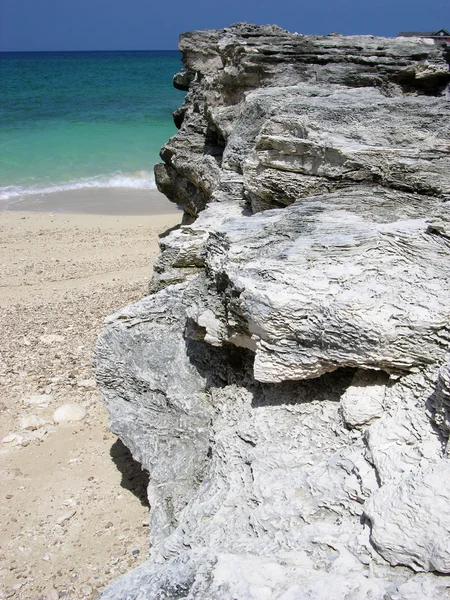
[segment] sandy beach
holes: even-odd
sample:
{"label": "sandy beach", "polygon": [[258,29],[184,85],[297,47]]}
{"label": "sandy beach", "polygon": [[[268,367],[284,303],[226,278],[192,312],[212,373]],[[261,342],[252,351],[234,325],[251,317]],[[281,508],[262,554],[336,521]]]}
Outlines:
{"label": "sandy beach", "polygon": [[156,190],[140,189],[129,190],[125,188],[93,188],[72,190],[55,193],[37,194],[31,194],[23,198],[13,199],[4,202],[2,208],[10,211],[43,212],[52,212],[76,214],[134,216],[177,214],[180,210]]}
{"label": "sandy beach", "polygon": [[[0,598],[40,599],[44,600],[94,598],[107,583],[145,560],[148,553],[148,536],[145,476],[124,447],[107,428],[107,416],[90,370],[92,349],[105,317],[124,305],[139,299],[145,294],[158,248],[158,235],[181,222],[182,213],[156,192],[151,193],[153,204],[148,203],[149,192],[127,194],[126,203],[121,190],[116,194],[96,190],[92,192],[76,192],[45,199],[43,203],[20,204],[21,210],[0,211],[0,301],[1,321],[0,338],[1,482],[0,507],[3,517],[1,525],[1,575]],[[67,403],[81,404],[87,411],[84,420],[69,424],[54,424],[54,410]]]}

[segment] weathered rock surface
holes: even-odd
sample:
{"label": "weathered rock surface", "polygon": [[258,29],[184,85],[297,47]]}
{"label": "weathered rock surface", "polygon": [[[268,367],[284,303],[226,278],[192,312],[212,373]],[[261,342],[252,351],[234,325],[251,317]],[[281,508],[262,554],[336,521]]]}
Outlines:
{"label": "weathered rock surface", "polygon": [[[311,378],[343,366],[405,370],[442,360],[449,343],[450,246],[446,238],[428,232],[427,220],[443,202],[438,200],[388,191],[384,188],[359,187],[307,198],[284,209],[267,211],[249,218],[230,219],[213,231],[206,244],[206,271],[227,284],[215,290],[225,308],[224,340],[243,344],[255,350],[254,376],[259,381],[270,382]],[[214,204],[206,211],[215,212]]]}
{"label": "weathered rock surface", "polygon": [[111,416],[111,426],[149,473],[151,561],[113,584],[102,594],[102,599],[330,599],[422,600],[450,598],[448,581],[433,572],[450,573],[450,484],[446,448],[450,427],[449,349],[450,333],[450,107],[445,90],[450,78],[445,50],[423,39],[297,35],[277,28],[239,24],[224,30],[188,33],[180,38],[185,70],[174,78],[174,86],[188,91],[184,105],[173,115],[180,132],[164,146],[155,176],[160,189],[185,209],[184,226],[164,237],[148,297],[110,317],[94,358],[97,380]]}
{"label": "weathered rock surface", "polygon": [[426,570],[450,573],[450,533],[448,528],[450,510],[446,485],[450,478],[450,461],[443,460],[425,470],[419,469],[397,483],[388,483],[375,492],[365,506],[365,512],[372,522],[372,540],[385,558],[392,564],[405,564],[418,571]]}
{"label": "weathered rock surface", "polygon": [[180,37],[180,46],[187,75],[192,79],[182,114],[176,117],[181,131],[165,145],[161,154],[166,164],[156,167],[156,183],[169,199],[182,204],[189,215],[196,216],[209,200],[245,194],[251,201],[254,210],[289,204],[300,197],[328,191],[349,182],[373,182],[400,189],[430,193],[449,193],[447,173],[449,169],[448,144],[449,122],[441,110],[442,100],[435,98],[450,82],[448,65],[441,50],[428,40],[408,38],[387,39],[370,36],[304,36],[289,33],[279,28],[241,24],[219,31],[189,33]]}
{"label": "weathered rock surface", "polygon": [[450,431],[450,361],[441,367],[435,394],[433,398],[435,410],[435,420],[446,438],[448,439]]}

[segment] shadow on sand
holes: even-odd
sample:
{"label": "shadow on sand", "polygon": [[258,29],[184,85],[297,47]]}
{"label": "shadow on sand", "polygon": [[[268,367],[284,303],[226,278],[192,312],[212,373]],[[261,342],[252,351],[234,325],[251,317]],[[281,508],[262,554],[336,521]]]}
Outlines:
{"label": "shadow on sand", "polygon": [[147,471],[143,470],[140,463],[134,460],[128,448],[124,445],[120,439],[117,439],[111,447],[110,451],[110,455],[116,466],[122,475],[121,486],[135,495],[140,501],[143,506],[149,507],[147,495],[147,489],[149,481],[149,477]]}

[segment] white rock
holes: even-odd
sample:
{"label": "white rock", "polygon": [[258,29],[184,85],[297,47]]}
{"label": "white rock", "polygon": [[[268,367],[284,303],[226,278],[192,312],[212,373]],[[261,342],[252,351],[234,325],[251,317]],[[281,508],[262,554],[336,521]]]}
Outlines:
{"label": "white rock", "polygon": [[10,434],[3,438],[2,443],[12,446],[20,446],[18,445],[27,446],[32,442],[38,440],[42,440],[49,432],[49,428],[41,428],[34,430],[25,430],[21,433],[14,432]]}
{"label": "white rock", "polygon": [[397,408],[393,414],[385,414],[368,427],[365,433],[365,441],[367,449],[370,454],[370,459],[376,470],[380,483],[384,484],[394,480],[400,480],[408,473],[419,467],[424,468],[434,462],[442,455],[441,442],[424,410],[411,406]]}
{"label": "white rock", "polygon": [[48,394],[39,394],[37,395],[33,395],[28,397],[24,399],[24,403],[26,404],[39,405],[44,407],[48,406],[48,403],[52,400],[52,396]]}
{"label": "white rock", "polygon": [[64,506],[66,506],[75,507],[77,504],[77,502],[75,498],[69,498],[63,502]]}
{"label": "white rock", "polygon": [[198,318],[198,324],[206,329],[205,341],[213,345],[221,346],[220,336],[220,332],[222,328],[222,324],[220,320],[216,318],[216,317],[212,311],[208,309],[201,314]]}
{"label": "white rock", "polygon": [[40,428],[30,433],[30,435],[32,435],[34,439],[38,440],[42,440],[50,431],[54,432],[54,428],[50,428],[44,427],[45,428]]}
{"label": "white rock", "polygon": [[378,551],[393,565],[406,565],[417,571],[437,571],[450,574],[450,460],[442,460],[427,469],[413,472],[397,483],[388,483],[375,492],[367,502],[364,511],[372,523],[372,539]]}
{"label": "white rock", "polygon": [[13,446],[20,445],[24,438],[18,433],[11,433],[6,436],[2,439],[2,443],[7,444]]}
{"label": "white rock", "polygon": [[74,421],[80,421],[84,419],[86,415],[86,409],[82,405],[74,403],[68,403],[63,405],[56,409],[53,415],[53,419],[55,423],[62,423]]}
{"label": "white rock", "polygon": [[31,415],[27,416],[21,418],[20,425],[21,429],[29,430],[33,431],[38,429],[44,426],[50,422],[43,418],[36,415]]}

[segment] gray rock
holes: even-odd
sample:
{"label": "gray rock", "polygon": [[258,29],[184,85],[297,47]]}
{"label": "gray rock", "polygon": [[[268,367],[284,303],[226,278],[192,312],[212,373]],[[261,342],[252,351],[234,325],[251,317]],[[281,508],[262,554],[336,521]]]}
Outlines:
{"label": "gray rock", "polygon": [[[221,189],[236,174],[243,174],[243,186],[236,192],[250,199],[255,210],[289,204],[299,197],[340,187],[345,182],[369,181],[405,190],[416,190],[428,193],[448,193],[448,151],[446,144],[449,128],[449,106],[444,97],[430,99],[442,93],[450,79],[448,65],[441,50],[428,40],[415,38],[386,39],[369,36],[301,36],[272,26],[258,27],[247,24],[239,24],[223,30],[187,33],[179,39],[186,69],[174,79],[184,89],[191,78],[182,118],[177,121],[180,131],[164,147],[161,154],[165,164],[156,166],[155,175],[158,187],[169,199],[182,205],[190,215],[196,216],[208,201],[221,195]],[[419,92],[429,97],[411,95]]]}
{"label": "gray rock", "polygon": [[432,400],[435,411],[434,417],[444,436],[448,440],[450,429],[450,361],[443,365],[440,371],[436,390],[432,397]]}
{"label": "gray rock", "polygon": [[[111,416],[110,427],[122,439],[145,469],[151,473],[152,481],[148,491],[149,502],[153,508],[150,514],[150,525],[154,533],[153,544],[164,538],[177,523],[177,516],[191,498],[206,468],[212,407],[205,391],[205,379],[191,362],[183,332],[186,319],[186,308],[181,302],[184,288],[181,284],[162,291],[120,311],[109,318],[109,325],[98,345],[94,362],[98,380],[101,384],[104,400]],[[192,356],[196,356],[197,350],[193,341],[189,346]],[[130,371],[129,356],[135,357]],[[149,353],[148,348],[154,348],[155,352]]]}
{"label": "gray rock", "polygon": [[181,227],[162,238],[149,296],[110,317],[97,346],[93,367],[110,416],[110,425],[149,473],[151,559],[104,590],[102,599],[313,599],[362,600],[450,599],[450,589],[432,571],[448,572],[448,503],[450,488],[445,450],[449,432],[448,355],[450,336],[450,188],[449,103],[444,92],[450,78],[444,51],[428,40],[409,38],[386,39],[369,36],[301,36],[273,26],[238,24],[224,30],[187,33],[180,38],[185,70],[174,78],[175,86],[188,90],[184,105],[173,115],[179,131],[164,147],[155,174],[158,188],[186,210]]}
{"label": "gray rock", "polygon": [[[419,200],[414,196],[377,188],[358,188],[301,200],[286,209],[269,211],[248,218],[230,219],[210,235],[206,247],[206,270],[226,309],[227,342],[239,337],[239,342],[255,349],[254,375],[257,380],[268,382],[315,377],[343,366],[392,370],[408,370],[442,360],[448,347],[450,303],[450,247],[444,238],[428,233],[423,210],[432,215],[436,200],[426,197]],[[223,288],[214,283],[219,280],[226,283]],[[210,205],[210,215],[217,205]]]}

